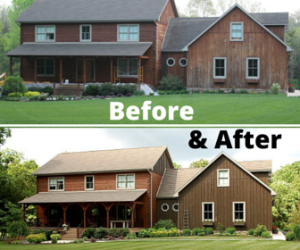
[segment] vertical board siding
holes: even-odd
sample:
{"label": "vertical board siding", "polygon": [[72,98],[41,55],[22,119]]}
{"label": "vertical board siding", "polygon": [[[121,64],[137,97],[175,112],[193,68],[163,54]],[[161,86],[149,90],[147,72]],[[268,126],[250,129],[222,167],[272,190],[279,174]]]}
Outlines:
{"label": "vertical board siding", "polygon": [[[158,199],[157,202],[157,214],[158,220],[166,220],[171,219],[174,223],[177,228],[178,226],[178,212],[174,212],[172,208],[173,204],[178,203],[178,199]],[[165,203],[169,205],[169,210],[166,212],[162,211],[161,206]]]}
{"label": "vertical board siding", "polygon": [[[208,169],[187,186],[179,195],[179,229],[183,228],[183,210],[189,210],[189,224],[191,229],[198,227],[202,227],[202,202],[214,202],[215,206],[215,219],[214,228],[217,229],[217,223],[222,223],[226,229],[226,227],[233,227],[233,212],[232,210],[233,202],[246,202],[246,225],[243,227],[235,227],[239,231],[249,230],[256,227],[258,223],[266,226],[270,231],[272,228],[272,197],[269,190],[246,173],[224,156],[222,156]],[[230,169],[230,187],[217,187],[217,169]]]}
{"label": "vertical board siding", "polygon": [[267,185],[269,185],[269,178],[270,180],[269,173],[267,172],[253,172],[255,173],[251,173],[254,175],[263,182]]}
{"label": "vertical board siding", "polygon": [[283,41],[285,41],[285,26],[281,25],[280,27],[280,25],[276,26],[278,25],[274,26],[273,25],[271,26],[266,26],[267,28],[277,36]]}
{"label": "vertical board siding", "polygon": [[160,174],[158,175],[163,175],[166,168],[173,168],[173,166],[167,154],[167,152],[166,150],[160,158],[155,165],[153,169],[154,172]]}
{"label": "vertical board siding", "polygon": [[[188,56],[186,52],[175,52],[171,53],[166,53],[167,55],[167,59],[163,61],[162,60],[162,64],[164,64],[167,70],[167,75],[169,75],[178,76],[183,82],[186,86],[187,80],[187,65],[186,67],[182,67],[179,63],[181,58],[186,58],[186,60]],[[169,58],[174,58],[175,60],[175,65],[172,67],[168,66],[167,64],[167,60]],[[165,59],[165,57],[163,58]]]}

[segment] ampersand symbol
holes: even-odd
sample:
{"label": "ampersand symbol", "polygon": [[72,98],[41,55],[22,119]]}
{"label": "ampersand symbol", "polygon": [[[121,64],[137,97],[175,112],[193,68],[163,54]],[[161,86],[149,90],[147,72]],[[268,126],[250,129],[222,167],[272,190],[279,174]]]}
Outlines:
{"label": "ampersand symbol", "polygon": [[202,135],[203,134],[199,131],[195,131],[197,130],[193,131],[192,131],[190,135],[191,136],[191,140],[189,142],[189,146],[193,149],[197,149],[202,148],[207,149],[206,145],[205,144],[207,140],[207,139],[204,138],[200,140],[200,139]]}

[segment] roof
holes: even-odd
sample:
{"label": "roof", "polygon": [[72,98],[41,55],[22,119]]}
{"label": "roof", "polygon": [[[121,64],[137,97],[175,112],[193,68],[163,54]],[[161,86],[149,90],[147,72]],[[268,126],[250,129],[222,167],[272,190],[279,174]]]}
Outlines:
{"label": "roof", "polygon": [[69,174],[92,173],[110,172],[139,171],[152,170],[154,166],[162,155],[167,149],[166,145],[159,147],[155,147],[139,148],[127,149],[109,150],[95,151],[72,153],[63,153],[56,156],[35,172],[34,175],[52,175]]}
{"label": "roof", "polygon": [[262,24],[265,25],[289,25],[289,13],[287,12],[272,12],[274,13],[269,12],[267,13],[249,13],[249,14]]}
{"label": "roof", "polygon": [[7,56],[142,56],[150,47],[153,44],[149,42],[129,43],[123,43],[119,42],[120,43],[57,43],[25,43],[21,45],[15,49],[7,53]]}
{"label": "roof", "polygon": [[238,162],[241,166],[251,172],[272,172],[272,161],[270,160],[266,160],[268,161],[244,161]]}
{"label": "roof", "polygon": [[123,190],[95,191],[73,192],[57,192],[39,193],[18,203],[22,204],[31,204],[54,203],[61,203],[84,202],[130,202],[135,201],[144,194],[148,190],[144,189],[139,190]]}
{"label": "roof", "polygon": [[[162,12],[168,1],[169,0],[151,0],[151,4],[149,4],[149,0],[50,0],[37,0],[15,21],[22,23],[33,23],[37,22],[41,23],[52,22],[50,23],[75,22],[104,22],[137,21],[154,21],[159,20]],[[172,4],[175,9],[176,16],[178,16],[174,0],[171,0]]]}
{"label": "roof", "polygon": [[184,169],[166,169],[166,170],[163,176],[159,190],[157,194],[157,198],[165,198],[176,197],[176,195],[179,189],[187,183],[190,179],[203,170],[203,168],[186,168]]}

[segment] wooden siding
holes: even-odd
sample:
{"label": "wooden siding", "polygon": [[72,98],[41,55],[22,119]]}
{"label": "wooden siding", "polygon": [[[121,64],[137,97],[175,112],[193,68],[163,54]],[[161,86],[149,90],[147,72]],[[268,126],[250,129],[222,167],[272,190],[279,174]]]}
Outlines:
{"label": "wooden siding", "polygon": [[[218,223],[222,223],[226,227],[233,227],[233,202],[246,202],[246,225],[243,227],[235,227],[239,231],[249,230],[256,227],[258,223],[266,226],[270,231],[272,228],[272,197],[270,191],[265,187],[238,167],[226,157],[222,156],[204,172],[188,185],[184,190],[179,193],[179,228],[183,229],[183,218],[184,210],[189,210],[189,224],[191,229],[197,227],[202,227],[202,202],[214,202],[215,206],[215,221],[214,228],[216,228]],[[230,187],[217,187],[217,169],[230,169]]]}
{"label": "wooden siding", "polygon": [[157,202],[157,200],[156,198],[159,187],[161,183],[162,177],[163,176],[154,172],[152,172],[152,210],[153,218],[152,216],[153,224],[152,226],[156,225],[155,224],[158,220]]}
{"label": "wooden siding", "polygon": [[266,28],[267,28],[277,36],[283,41],[285,41],[285,26],[281,25],[283,26],[266,26]]}
{"label": "wooden siding", "polygon": [[[181,58],[184,58],[188,59],[188,56],[186,52],[175,52],[171,53],[163,53],[167,55],[162,62],[163,65],[164,63],[164,67],[166,70],[165,75],[172,75],[177,76],[181,79],[182,79],[185,85],[186,85],[187,81],[187,65],[186,67],[182,67],[179,63],[179,62]],[[172,67],[171,67],[167,65],[167,60],[169,58],[174,58],[175,60],[175,65]],[[166,57],[167,59],[165,59]]]}
{"label": "wooden siding", "polygon": [[267,185],[269,185],[269,178],[270,180],[269,173],[267,172],[253,172],[255,173],[251,173],[258,178]]}
{"label": "wooden siding", "polygon": [[[230,88],[234,86],[237,88],[242,88],[269,89],[273,83],[278,83],[286,90],[288,82],[288,54],[284,45],[271,35],[255,22],[246,15],[240,9],[235,8],[201,37],[194,42],[189,48],[188,55],[189,62],[188,71],[188,87],[191,87],[192,82],[193,70],[195,66],[200,66],[200,84],[201,88]],[[260,80],[258,84],[247,84],[246,79],[246,57],[260,57]],[[215,84],[213,81],[213,57],[227,57],[227,78],[225,84]],[[241,42],[234,42],[230,41],[230,22],[244,22],[244,40]]]}
{"label": "wooden siding", "polygon": [[172,164],[171,160],[167,154],[167,152],[166,150],[160,158],[155,165],[153,169],[154,172],[160,174],[158,175],[163,175],[166,168],[174,168]]}
{"label": "wooden siding", "polygon": [[[169,219],[173,220],[174,223],[176,227],[179,227],[178,222],[178,212],[174,212],[172,208],[173,204],[178,203],[178,199],[158,199],[157,202],[157,214],[158,220],[165,220]],[[161,206],[165,203],[169,205],[169,210],[166,212],[162,211]]]}

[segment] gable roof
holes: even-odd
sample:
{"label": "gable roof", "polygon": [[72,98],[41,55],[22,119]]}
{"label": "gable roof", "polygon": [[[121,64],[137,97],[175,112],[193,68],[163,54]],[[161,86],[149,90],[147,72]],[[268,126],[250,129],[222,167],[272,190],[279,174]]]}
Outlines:
{"label": "gable roof", "polygon": [[253,173],[254,172],[272,172],[272,161],[270,160],[266,160],[268,161],[239,161],[238,163],[244,168]]}
{"label": "gable roof", "polygon": [[289,25],[289,13],[287,12],[267,12],[263,13],[262,12],[258,13],[249,13],[249,14],[262,24],[265,25]]}
{"label": "gable roof", "polygon": [[[167,149],[166,145],[160,147],[135,148],[131,149],[105,150],[73,153],[63,153],[56,156],[36,171],[33,175],[40,176],[44,176],[68,174],[94,173],[113,172],[136,171],[142,171],[153,170],[154,166]],[[170,157],[168,161],[172,162]]]}
{"label": "gable roof", "polygon": [[[109,22],[132,21],[155,21],[159,20],[162,13],[168,1],[169,0],[151,0],[151,4],[149,4],[149,0],[37,0],[15,21],[22,23],[42,23],[82,22]],[[171,1],[176,17],[178,14],[174,0]]]}

